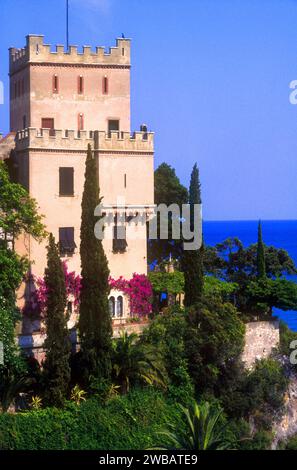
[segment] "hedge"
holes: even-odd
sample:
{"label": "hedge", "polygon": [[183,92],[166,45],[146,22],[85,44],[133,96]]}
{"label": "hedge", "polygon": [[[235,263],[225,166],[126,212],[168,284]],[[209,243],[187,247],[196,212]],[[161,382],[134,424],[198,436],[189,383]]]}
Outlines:
{"label": "hedge", "polygon": [[89,399],[78,406],[69,402],[64,409],[47,408],[39,411],[29,411],[12,414],[7,413],[0,415],[0,450],[119,450],[138,449],[142,450],[162,444],[157,432],[166,428],[169,422],[181,422],[182,418],[179,407],[167,400],[162,393],[150,388],[133,390],[128,396],[116,398],[104,405],[94,398]]}

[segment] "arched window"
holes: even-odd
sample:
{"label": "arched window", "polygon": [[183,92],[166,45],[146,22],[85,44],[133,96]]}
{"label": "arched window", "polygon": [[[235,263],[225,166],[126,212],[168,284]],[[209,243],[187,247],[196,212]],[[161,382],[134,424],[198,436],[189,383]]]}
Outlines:
{"label": "arched window", "polygon": [[109,299],[109,311],[111,316],[114,317],[115,317],[115,299],[112,295]]}
{"label": "arched window", "polygon": [[123,315],[123,298],[124,297],[120,296],[117,299],[117,317],[122,317]]}

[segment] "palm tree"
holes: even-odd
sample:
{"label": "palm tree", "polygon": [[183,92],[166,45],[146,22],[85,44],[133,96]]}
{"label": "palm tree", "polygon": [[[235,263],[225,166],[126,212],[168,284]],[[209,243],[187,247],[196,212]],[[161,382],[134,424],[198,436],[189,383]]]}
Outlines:
{"label": "palm tree", "polygon": [[16,374],[10,371],[6,371],[6,372],[2,374],[1,378],[0,391],[0,403],[2,412],[7,412],[10,406],[19,395],[22,391],[23,392],[28,389],[29,386],[32,385],[32,381],[29,377],[24,374]]}
{"label": "palm tree", "polygon": [[130,389],[130,385],[132,381],[140,380],[148,384],[156,384],[165,387],[164,381],[165,371],[159,354],[157,350],[151,346],[141,344],[138,340],[138,335],[134,333],[128,334],[126,331],[121,333],[120,338],[113,341],[114,357],[113,364],[113,370],[121,388],[121,393],[124,394],[128,393]]}
{"label": "palm tree", "polygon": [[180,432],[180,426],[171,425],[171,430],[158,433],[159,435],[163,435],[169,443],[169,449],[195,450],[220,450],[227,449],[230,445],[226,432],[225,426],[222,423],[222,409],[212,407],[207,401],[199,405],[195,402],[190,410],[180,405],[181,408],[186,419],[186,427]]}

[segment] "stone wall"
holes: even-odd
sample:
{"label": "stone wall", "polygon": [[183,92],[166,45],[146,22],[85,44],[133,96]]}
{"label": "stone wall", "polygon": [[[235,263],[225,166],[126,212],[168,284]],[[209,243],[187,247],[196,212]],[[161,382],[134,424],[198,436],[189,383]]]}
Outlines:
{"label": "stone wall", "polygon": [[256,360],[265,358],[269,357],[273,349],[278,347],[279,343],[279,321],[259,321],[257,322],[251,322],[246,324],[245,345],[242,358],[246,368],[251,368]]}

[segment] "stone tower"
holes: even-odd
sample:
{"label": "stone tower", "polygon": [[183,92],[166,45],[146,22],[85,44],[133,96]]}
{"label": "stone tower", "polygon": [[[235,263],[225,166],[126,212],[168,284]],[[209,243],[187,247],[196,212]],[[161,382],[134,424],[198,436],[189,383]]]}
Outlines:
{"label": "stone tower", "polygon": [[[10,48],[10,131],[15,134],[15,147],[14,151],[17,168],[18,179],[37,201],[48,231],[53,233],[60,246],[61,257],[66,259],[70,270],[80,272],[79,240],[81,212],[81,202],[84,180],[84,170],[87,147],[90,143],[98,162],[98,179],[103,202],[116,221],[118,199],[124,202],[126,240],[117,243],[114,238],[114,226],[108,226],[103,244],[107,256],[112,278],[122,277],[130,279],[134,272],[142,274],[147,272],[146,224],[128,224],[129,219],[141,209],[148,218],[154,202],[153,167],[153,135],[143,126],[141,132],[130,133],[130,39],[117,39],[116,46],[106,52],[104,47],[97,47],[95,51],[86,45],[80,53],[76,46],[70,46],[67,52],[60,44],[52,51],[50,45],[44,44],[43,36],[29,35],[24,49]],[[17,242],[18,251],[27,255],[32,263],[32,273],[42,277],[46,263],[46,242],[39,244],[30,237]],[[127,304],[121,316],[128,315]]]}

